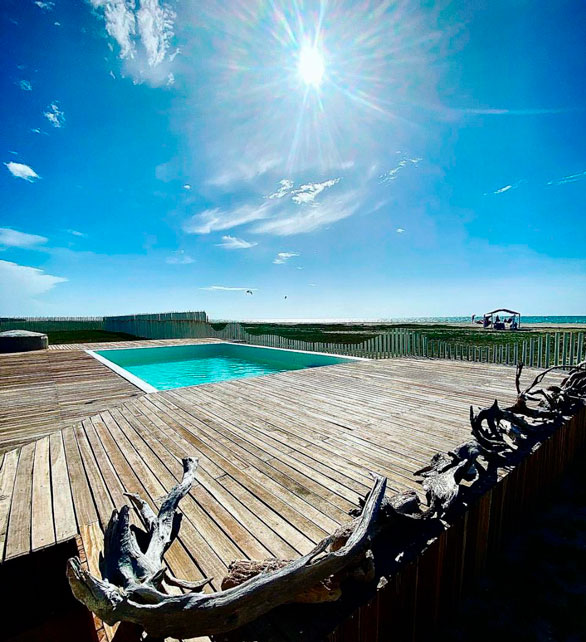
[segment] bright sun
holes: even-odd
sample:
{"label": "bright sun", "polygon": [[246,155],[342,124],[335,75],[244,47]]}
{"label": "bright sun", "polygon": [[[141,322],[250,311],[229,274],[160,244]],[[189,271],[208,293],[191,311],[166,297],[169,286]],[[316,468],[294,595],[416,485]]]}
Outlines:
{"label": "bright sun", "polygon": [[300,50],[298,62],[298,72],[300,77],[305,84],[318,87],[321,83],[325,71],[323,56],[315,46],[307,43]]}

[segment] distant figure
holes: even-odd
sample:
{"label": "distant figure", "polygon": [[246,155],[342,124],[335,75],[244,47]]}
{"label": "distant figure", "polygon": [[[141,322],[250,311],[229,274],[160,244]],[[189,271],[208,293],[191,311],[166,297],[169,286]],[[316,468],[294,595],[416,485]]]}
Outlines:
{"label": "distant figure", "polygon": [[486,328],[490,327],[491,323],[490,318],[485,316],[483,320],[483,328]]}
{"label": "distant figure", "polygon": [[475,321],[475,319],[476,315],[474,314],[472,314],[471,322],[474,323]]}
{"label": "distant figure", "polygon": [[518,329],[518,325],[516,321],[516,320],[513,319],[510,326],[510,330],[516,330]]}
{"label": "distant figure", "polygon": [[285,294],[284,299],[287,299],[287,295],[286,296]]}

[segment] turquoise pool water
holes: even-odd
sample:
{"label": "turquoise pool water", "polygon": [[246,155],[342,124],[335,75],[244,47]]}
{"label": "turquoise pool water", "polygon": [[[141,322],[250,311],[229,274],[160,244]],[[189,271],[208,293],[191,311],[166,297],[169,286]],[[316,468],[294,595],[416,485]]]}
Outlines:
{"label": "turquoise pool water", "polygon": [[105,363],[124,376],[129,373],[157,390],[164,390],[187,386],[192,386],[241,378],[252,377],[293,370],[330,365],[353,361],[348,358],[284,350],[225,343],[216,344],[101,350],[94,353]]}

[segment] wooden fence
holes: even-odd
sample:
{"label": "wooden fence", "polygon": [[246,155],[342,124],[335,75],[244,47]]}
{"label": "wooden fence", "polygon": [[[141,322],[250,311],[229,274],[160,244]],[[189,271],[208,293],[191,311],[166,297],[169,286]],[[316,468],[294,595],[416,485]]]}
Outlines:
{"label": "wooden fence", "polygon": [[144,338],[155,339],[190,338],[203,338],[210,336],[207,327],[207,314],[203,311],[191,311],[187,312],[173,312],[153,314],[144,314],[104,317],[104,329],[113,332],[122,332]]}
{"label": "wooden fence", "polygon": [[397,329],[382,333],[362,342],[351,344],[324,342],[310,342],[286,338],[276,335],[256,335],[248,333],[238,323],[231,323],[221,330],[214,330],[212,326],[205,327],[209,337],[243,341],[255,345],[338,354],[378,359],[405,356],[446,359],[514,365],[521,361],[527,366],[544,368],[554,365],[572,366],[586,359],[586,345],[583,332],[560,332],[534,337],[528,337],[514,344],[509,343],[505,344],[496,343],[488,346],[476,346],[429,339],[422,332],[405,329]]}

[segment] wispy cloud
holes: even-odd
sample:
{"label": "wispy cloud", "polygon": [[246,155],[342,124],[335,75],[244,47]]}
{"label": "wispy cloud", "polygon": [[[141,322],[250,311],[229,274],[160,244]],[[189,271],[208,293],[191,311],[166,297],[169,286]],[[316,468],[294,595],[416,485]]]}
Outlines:
{"label": "wispy cloud", "polygon": [[88,235],[87,234],[77,230],[71,229],[66,229],[65,231],[70,234],[74,236],[79,237],[87,238]]}
{"label": "wispy cloud", "polygon": [[49,240],[47,238],[39,235],[25,233],[9,228],[0,228],[0,246],[6,247],[27,248],[32,248],[45,243]]}
{"label": "wispy cloud", "polygon": [[43,1],[41,0],[37,0],[33,3],[41,9],[45,11],[51,11],[53,10],[55,6],[55,2],[54,2],[47,0]]}
{"label": "wispy cloud", "polygon": [[259,205],[248,204],[244,204],[231,209],[225,210],[218,208],[209,209],[195,215],[183,223],[183,230],[189,234],[206,234],[216,231],[226,230],[240,225],[268,217],[270,214],[270,205],[266,202]]}
{"label": "wispy cloud", "polygon": [[185,265],[194,263],[196,261],[192,257],[186,254],[184,250],[176,250],[171,255],[166,258],[166,263],[174,265]]}
{"label": "wispy cloud", "polygon": [[222,243],[216,244],[219,247],[229,250],[244,249],[248,249],[253,247],[258,244],[255,242],[250,242],[230,235],[222,236]]}
{"label": "wispy cloud", "polygon": [[224,188],[230,186],[235,183],[246,182],[261,176],[274,169],[281,164],[281,159],[271,156],[267,156],[248,161],[245,163],[235,163],[229,166],[223,165],[221,169],[206,182],[212,185]]}
{"label": "wispy cloud", "polygon": [[302,204],[313,203],[318,195],[326,189],[335,185],[340,181],[340,177],[335,179],[331,179],[320,183],[309,183],[301,186],[292,192],[293,196],[292,197],[293,203]]}
{"label": "wispy cloud", "polygon": [[406,167],[410,165],[417,165],[421,162],[421,158],[416,157],[414,158],[405,158],[400,161],[398,165],[378,177],[382,183],[392,181],[397,179],[399,173]]}
{"label": "wispy cloud", "polygon": [[522,185],[527,182],[525,178],[510,184],[505,185],[491,192],[484,193],[484,196],[497,195],[505,193],[512,190],[518,189]]}
{"label": "wispy cloud", "polygon": [[287,196],[291,196],[292,201],[299,205],[304,204],[313,203],[316,197],[326,189],[334,186],[340,181],[340,177],[320,182],[316,182],[308,183],[294,189],[294,182],[289,179],[283,179],[279,182],[279,186],[277,190],[265,197],[269,199],[281,199]]}
{"label": "wispy cloud", "polygon": [[561,185],[569,183],[580,181],[586,179],[586,169],[585,171],[563,177],[559,179],[548,181],[547,185]]}
{"label": "wispy cloud", "polygon": [[322,203],[317,203],[310,207],[295,208],[293,212],[289,211],[283,215],[272,218],[256,225],[252,231],[256,233],[264,233],[284,236],[310,232],[329,224],[351,216],[360,208],[362,194],[357,190],[351,190],[331,198]]}
{"label": "wispy cloud", "polygon": [[292,180],[286,179],[282,179],[279,183],[279,187],[276,191],[266,197],[269,199],[278,199],[282,198],[288,194],[292,189],[294,184]]}
{"label": "wispy cloud", "polygon": [[18,81],[18,86],[24,91],[32,91],[32,87],[31,83],[27,80],[22,80]]}
{"label": "wispy cloud", "polygon": [[253,292],[259,290],[256,288],[240,287],[222,286],[214,285],[200,288],[201,290],[214,291],[219,291],[240,292]]}
{"label": "wispy cloud", "polygon": [[295,252],[279,252],[273,261],[274,264],[284,264],[290,259],[294,257],[300,256],[300,254]]}
{"label": "wispy cloud", "polygon": [[65,123],[65,116],[64,112],[60,109],[58,101],[55,101],[49,105],[44,113],[44,115],[55,128],[61,128]]}
{"label": "wispy cloud", "polygon": [[396,229],[396,233],[401,234],[403,234],[405,231],[405,229],[400,227]]}
{"label": "wispy cloud", "polygon": [[41,178],[31,167],[25,164],[14,162],[4,162],[7,168],[13,176],[23,179],[29,182],[33,182],[36,180]]}
{"label": "wispy cloud", "polygon": [[170,53],[174,31],[175,13],[169,5],[159,0],[141,0],[137,2],[126,0],[90,0],[93,7],[103,15],[107,33],[116,41],[120,48],[120,57],[128,62],[128,68],[137,81],[146,80],[156,85],[168,84],[172,75],[170,71],[170,64],[178,51]]}
{"label": "wispy cloud", "polygon": [[159,4],[158,0],[141,0],[140,7],[136,14],[137,28],[147,55],[147,60],[150,67],[154,67],[162,63],[170,46],[170,42],[173,36],[173,24],[176,16],[172,9],[163,3]]}
{"label": "wispy cloud", "polygon": [[47,274],[42,269],[22,265],[7,261],[0,260],[0,311],[4,314],[14,314],[20,306],[28,304],[31,298],[46,293],[58,284],[68,280],[65,278]]}

